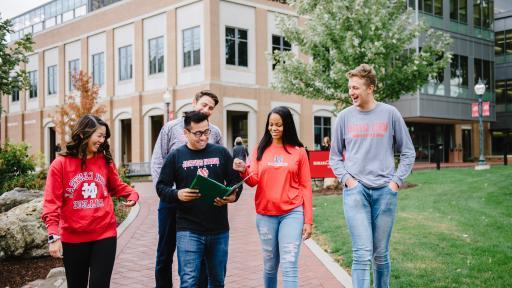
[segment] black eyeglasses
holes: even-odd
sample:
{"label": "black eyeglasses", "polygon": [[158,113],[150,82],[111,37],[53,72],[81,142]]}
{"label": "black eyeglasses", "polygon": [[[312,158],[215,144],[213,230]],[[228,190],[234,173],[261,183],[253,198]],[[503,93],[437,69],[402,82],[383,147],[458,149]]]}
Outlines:
{"label": "black eyeglasses", "polygon": [[211,130],[209,129],[207,129],[203,131],[198,131],[192,132],[191,130],[187,129],[185,130],[189,131],[192,134],[197,138],[199,138],[204,135],[205,136],[209,136],[211,134]]}

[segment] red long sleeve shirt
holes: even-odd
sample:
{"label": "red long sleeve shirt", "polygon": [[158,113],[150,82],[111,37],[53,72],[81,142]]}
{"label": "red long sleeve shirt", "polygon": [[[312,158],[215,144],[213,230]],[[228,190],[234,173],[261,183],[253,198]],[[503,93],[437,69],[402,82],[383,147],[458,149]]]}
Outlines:
{"label": "red long sleeve shirt", "polygon": [[86,161],[85,167],[81,169],[81,159],[74,157],[66,157],[60,156],[55,159],[49,168],[45,190],[42,219],[46,226],[49,234],[60,235],[63,242],[77,243],[93,241],[116,236],[117,232],[112,197],[124,197],[128,200],[137,201],[139,197],[138,193],[128,185],[121,181],[114,164],[107,165],[104,156],[98,154]]}
{"label": "red long sleeve shirt", "polygon": [[256,161],[257,153],[257,148],[252,153],[250,159],[250,165],[242,175],[244,178],[252,174],[245,182],[252,187],[257,185],[255,199],[256,213],[266,215],[283,215],[289,212],[295,208],[302,205],[304,209],[304,224],[313,224],[312,201],[312,190],[309,164],[306,151],[303,147],[287,146],[288,153],[285,151],[283,146],[273,144],[264,151],[261,161]]}

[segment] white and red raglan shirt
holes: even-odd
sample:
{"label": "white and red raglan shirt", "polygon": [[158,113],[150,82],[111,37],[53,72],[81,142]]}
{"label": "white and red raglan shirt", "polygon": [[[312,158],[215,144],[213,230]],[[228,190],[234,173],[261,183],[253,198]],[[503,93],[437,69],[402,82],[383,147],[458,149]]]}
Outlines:
{"label": "white and red raglan shirt", "polygon": [[93,241],[116,236],[116,221],[113,204],[112,197],[123,197],[129,200],[138,201],[139,195],[135,190],[120,179],[114,163],[107,165],[104,155],[98,154],[86,160],[85,167],[81,169],[81,161],[78,157],[62,156],[57,157],[49,167],[44,196],[42,219],[46,226],[49,234],[60,235],[62,242],[77,243]]}

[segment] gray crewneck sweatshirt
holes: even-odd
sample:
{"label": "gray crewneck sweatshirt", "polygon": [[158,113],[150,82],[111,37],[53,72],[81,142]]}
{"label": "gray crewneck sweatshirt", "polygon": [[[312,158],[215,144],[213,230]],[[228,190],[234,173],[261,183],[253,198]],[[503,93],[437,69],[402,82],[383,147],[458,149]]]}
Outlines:
{"label": "gray crewneck sweatshirt", "polygon": [[[365,186],[371,188],[378,188],[386,186],[392,180],[400,186],[411,171],[415,158],[415,151],[408,130],[402,117],[396,108],[388,104],[377,102],[376,106],[370,111],[361,111],[352,106],[342,111],[338,116],[334,128],[331,146],[329,163],[334,173],[344,185],[350,176]],[[400,162],[395,172],[393,145],[395,140],[396,149],[400,152]]]}

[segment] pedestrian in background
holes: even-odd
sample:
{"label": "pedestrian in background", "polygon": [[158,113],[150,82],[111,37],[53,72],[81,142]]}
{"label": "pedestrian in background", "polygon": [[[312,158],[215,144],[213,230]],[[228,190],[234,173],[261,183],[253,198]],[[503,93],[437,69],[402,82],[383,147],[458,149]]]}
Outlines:
{"label": "pedestrian in background", "polygon": [[246,148],[243,144],[243,140],[241,137],[237,137],[235,140],[233,150],[233,158],[236,158],[246,161],[248,154],[248,152]]}

